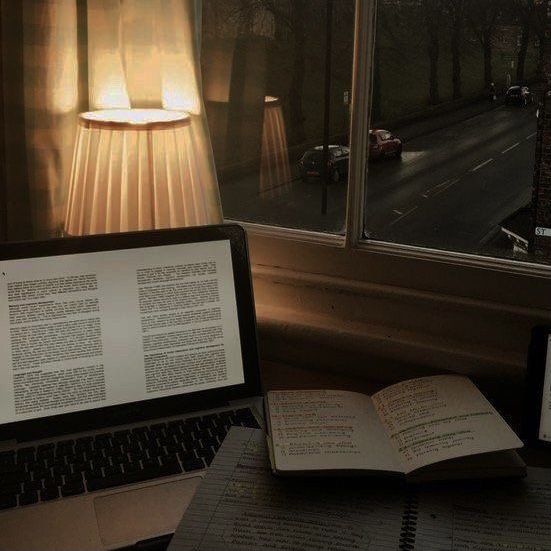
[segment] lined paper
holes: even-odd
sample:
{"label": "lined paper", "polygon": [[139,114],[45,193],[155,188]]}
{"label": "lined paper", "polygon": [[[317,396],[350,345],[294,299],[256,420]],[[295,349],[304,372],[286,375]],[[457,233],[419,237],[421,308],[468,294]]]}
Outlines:
{"label": "lined paper", "polygon": [[390,486],[388,482],[383,486],[368,478],[311,479],[275,478],[270,471],[265,435],[261,430],[234,427],[227,436],[199,489],[176,531],[168,551],[249,551],[261,549],[265,551],[394,551],[398,550],[404,505],[403,492]]}
{"label": "lined paper", "polygon": [[551,551],[551,469],[529,468],[527,478],[520,480],[506,480],[491,482],[466,484],[460,489],[451,490],[449,486],[441,491],[426,491],[419,495],[417,526],[415,541],[415,549],[426,551]]}

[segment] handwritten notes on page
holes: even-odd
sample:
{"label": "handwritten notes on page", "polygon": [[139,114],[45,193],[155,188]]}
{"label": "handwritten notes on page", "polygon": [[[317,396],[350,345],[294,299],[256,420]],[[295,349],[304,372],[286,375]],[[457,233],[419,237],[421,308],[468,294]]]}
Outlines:
{"label": "handwritten notes on page", "polygon": [[378,487],[369,479],[310,479],[276,478],[271,473],[267,455],[265,436],[261,430],[233,427],[225,440],[175,534],[168,551],[292,551],[394,551],[398,549],[404,500],[400,492]]}
{"label": "handwritten notes on page", "polygon": [[324,470],[329,469],[340,470],[367,469],[395,472],[403,471],[398,455],[393,448],[375,411],[371,398],[359,393],[337,390],[306,390],[304,391],[272,391],[268,393],[270,433],[273,438],[273,452],[278,471]]}
{"label": "handwritten notes on page", "polygon": [[395,448],[399,452],[406,473],[436,462],[463,456],[521,447],[522,443],[496,411],[469,379],[461,376],[442,375],[408,380],[385,388],[372,396],[376,410]]}
{"label": "handwritten notes on page", "polygon": [[438,491],[425,491],[419,497],[415,543],[415,549],[426,551],[551,551],[551,469],[528,468],[528,478],[484,485],[470,484],[454,491],[449,488]]}

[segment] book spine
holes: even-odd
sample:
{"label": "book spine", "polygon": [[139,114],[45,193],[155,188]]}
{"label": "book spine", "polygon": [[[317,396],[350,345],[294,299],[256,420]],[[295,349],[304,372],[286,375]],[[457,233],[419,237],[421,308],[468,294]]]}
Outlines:
{"label": "book spine", "polygon": [[400,551],[410,551],[415,549],[415,542],[418,514],[418,498],[416,494],[409,494],[406,498],[402,519],[402,523],[400,535],[400,540],[399,547]]}

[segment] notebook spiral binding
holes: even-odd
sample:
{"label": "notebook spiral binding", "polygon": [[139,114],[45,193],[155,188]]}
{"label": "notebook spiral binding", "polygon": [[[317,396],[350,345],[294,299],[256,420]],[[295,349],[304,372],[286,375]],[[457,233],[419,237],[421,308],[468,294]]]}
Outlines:
{"label": "notebook spiral binding", "polygon": [[410,551],[414,549],[418,516],[418,497],[414,494],[409,494],[406,498],[402,519],[402,523],[400,535],[399,546],[400,551]]}

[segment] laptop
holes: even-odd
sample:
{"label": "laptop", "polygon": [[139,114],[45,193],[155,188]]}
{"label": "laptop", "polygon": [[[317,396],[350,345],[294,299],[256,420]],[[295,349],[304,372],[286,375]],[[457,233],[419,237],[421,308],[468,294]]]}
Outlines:
{"label": "laptop", "polygon": [[245,231],[237,225],[215,226],[0,244],[0,549],[44,551],[118,549],[138,543],[146,545],[172,533],[224,437],[233,425],[258,427],[262,410],[253,298]]}

